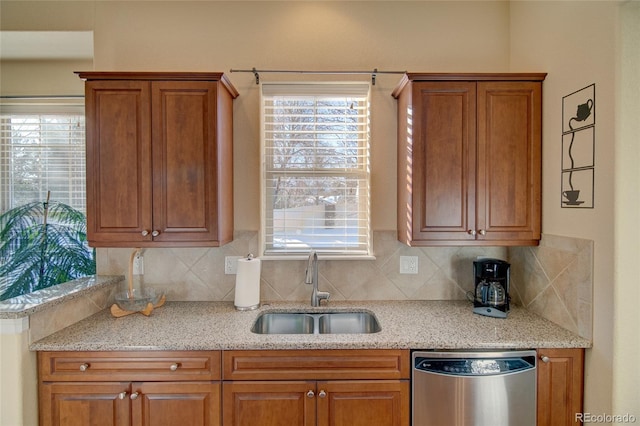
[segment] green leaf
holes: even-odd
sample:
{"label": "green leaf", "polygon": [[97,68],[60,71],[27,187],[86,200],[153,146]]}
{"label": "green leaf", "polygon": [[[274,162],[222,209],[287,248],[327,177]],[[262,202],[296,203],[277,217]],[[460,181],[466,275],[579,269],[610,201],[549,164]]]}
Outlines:
{"label": "green leaf", "polygon": [[65,204],[54,201],[48,203],[34,202],[11,209],[0,216],[0,301],[29,293],[80,277],[95,274],[96,270],[94,250],[89,247],[86,238],[86,218],[82,213]]}

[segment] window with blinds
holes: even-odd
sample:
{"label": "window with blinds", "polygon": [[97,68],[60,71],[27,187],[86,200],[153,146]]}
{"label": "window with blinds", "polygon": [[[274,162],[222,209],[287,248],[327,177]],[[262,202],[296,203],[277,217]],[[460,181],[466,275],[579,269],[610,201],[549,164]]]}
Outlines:
{"label": "window with blinds", "polygon": [[262,224],[261,231],[263,255],[307,254],[312,248],[321,254],[359,256],[371,254],[370,207],[370,166],[369,85],[364,83],[271,84],[263,83],[262,88]]}
{"label": "window with blinds", "polygon": [[55,105],[48,105],[45,113],[40,106],[21,105],[18,112],[6,112],[11,109],[3,105],[0,117],[0,213],[33,201],[46,201],[47,191],[51,191],[51,199],[67,204],[82,212],[86,212],[85,181],[86,170],[85,149],[85,121],[82,105],[70,111],[67,105],[61,108],[61,113],[51,112],[57,109]]}

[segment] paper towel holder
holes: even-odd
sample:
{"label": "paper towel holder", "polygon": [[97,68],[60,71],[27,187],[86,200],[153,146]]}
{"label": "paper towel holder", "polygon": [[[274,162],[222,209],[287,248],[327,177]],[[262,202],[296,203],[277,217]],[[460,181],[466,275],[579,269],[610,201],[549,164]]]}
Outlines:
{"label": "paper towel holder", "polygon": [[[249,253],[244,257],[239,260],[238,270],[236,276],[236,281],[234,303],[236,310],[242,311],[253,310],[258,308],[260,304],[260,259],[254,258],[253,254]],[[253,271],[247,269],[249,264],[254,264],[251,268]],[[241,269],[241,260],[243,264]]]}

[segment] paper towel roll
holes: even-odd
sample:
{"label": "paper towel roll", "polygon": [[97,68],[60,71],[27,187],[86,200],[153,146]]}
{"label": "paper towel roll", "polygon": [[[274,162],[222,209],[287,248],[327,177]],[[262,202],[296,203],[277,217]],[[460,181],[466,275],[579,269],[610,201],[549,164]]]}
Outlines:
{"label": "paper towel roll", "polygon": [[261,263],[260,259],[249,257],[237,260],[237,270],[235,292],[235,299],[234,304],[237,310],[248,310],[255,309],[259,306],[260,300],[260,283]]}

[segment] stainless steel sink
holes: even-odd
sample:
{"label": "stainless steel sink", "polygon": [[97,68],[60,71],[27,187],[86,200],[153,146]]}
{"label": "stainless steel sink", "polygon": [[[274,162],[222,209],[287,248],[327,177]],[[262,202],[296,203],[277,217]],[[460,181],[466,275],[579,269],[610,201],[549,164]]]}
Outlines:
{"label": "stainless steel sink", "polygon": [[259,316],[251,329],[252,332],[259,334],[310,334],[314,333],[314,317],[302,313],[264,313]]}
{"label": "stainless steel sink", "polygon": [[336,312],[319,316],[318,320],[319,334],[338,334],[361,333],[374,333],[379,332],[381,328],[375,316],[366,312]]}
{"label": "stainless steel sink", "polygon": [[374,314],[367,312],[266,312],[259,315],[251,329],[252,333],[263,334],[353,334],[376,333],[381,330],[380,324]]}

